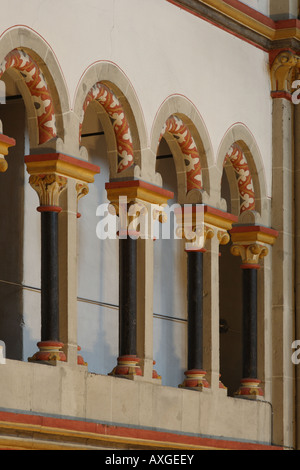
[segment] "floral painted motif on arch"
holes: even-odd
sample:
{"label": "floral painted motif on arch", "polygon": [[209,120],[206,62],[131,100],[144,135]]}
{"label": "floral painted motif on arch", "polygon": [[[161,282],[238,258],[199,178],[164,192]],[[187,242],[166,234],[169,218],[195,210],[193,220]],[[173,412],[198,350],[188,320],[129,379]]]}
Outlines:
{"label": "floral painted motif on arch", "polygon": [[250,170],[247,161],[243,152],[240,146],[235,142],[230,148],[225,156],[224,165],[229,161],[232,165],[238,177],[237,181],[240,195],[242,201],[240,209],[240,213],[250,210],[255,210],[255,196],[253,182]]}
{"label": "floral painted motif on arch", "polygon": [[193,189],[202,189],[202,180],[200,158],[195,141],[189,129],[179,117],[174,114],[167,119],[160,137],[160,140],[166,132],[171,134],[177,141],[182,152],[185,163],[187,183],[187,192]]}
{"label": "floral painted motif on arch", "polygon": [[15,49],[9,52],[0,66],[0,80],[7,69],[12,68],[18,70],[23,78],[26,84],[32,98],[33,104],[36,110],[39,133],[39,143],[42,144],[57,136],[56,135],[56,128],[55,115],[52,97],[45,79],[39,67],[26,51],[19,49]]}
{"label": "floral painted motif on arch", "polygon": [[118,99],[111,89],[106,85],[98,81],[90,90],[84,102],[80,127],[80,136],[81,134],[84,114],[90,102],[95,100],[101,104],[111,119],[116,139],[118,156],[118,173],[119,173],[132,166],[134,162],[132,138],[128,121],[123,107]]}

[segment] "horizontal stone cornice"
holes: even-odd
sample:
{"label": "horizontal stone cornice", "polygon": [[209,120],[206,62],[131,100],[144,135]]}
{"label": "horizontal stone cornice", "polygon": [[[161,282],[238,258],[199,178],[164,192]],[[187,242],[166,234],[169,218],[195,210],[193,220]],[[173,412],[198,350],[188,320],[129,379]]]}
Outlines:
{"label": "horizontal stone cornice", "polygon": [[83,160],[70,156],[59,153],[52,153],[48,154],[34,154],[25,156],[25,161],[29,175],[50,174],[58,174],[65,177],[72,178],[88,183],[92,183],[96,174],[100,173],[100,167]]}
{"label": "horizontal stone cornice", "polygon": [[217,26],[266,51],[270,51],[274,49],[293,47],[295,50],[300,49],[300,20],[294,19],[275,21],[250,7],[242,3],[238,0],[166,0],[169,2]]}

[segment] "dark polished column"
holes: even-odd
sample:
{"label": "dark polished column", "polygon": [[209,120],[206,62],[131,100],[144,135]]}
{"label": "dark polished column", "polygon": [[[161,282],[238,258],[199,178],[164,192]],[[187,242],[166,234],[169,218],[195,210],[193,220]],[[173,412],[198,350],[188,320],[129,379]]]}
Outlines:
{"label": "dark polished column", "polygon": [[185,378],[183,382],[179,387],[186,388],[192,388],[200,390],[210,387],[205,378],[206,373],[203,369],[203,257],[204,249],[198,250],[190,250],[186,250],[187,254],[187,290],[188,312],[188,369],[185,373]]}
{"label": "dark polished column", "polygon": [[142,375],[142,371],[138,364],[140,359],[137,356],[137,264],[137,241],[138,233],[120,233],[119,244],[119,356],[117,360],[117,365],[109,375],[128,376]]}
{"label": "dark polished column", "polygon": [[58,220],[61,209],[58,205],[59,195],[66,186],[67,179],[55,174],[48,174],[44,175],[35,175],[30,177],[30,183],[39,195],[41,204],[37,209],[41,214],[41,341],[38,343],[39,351],[27,360],[31,362],[37,361],[41,362],[50,363],[54,361],[66,361],[66,356],[62,350],[63,344],[59,340],[59,265],[58,242]]}
{"label": "dark polished column", "polygon": [[257,378],[257,269],[253,268],[252,269],[244,268],[243,271],[243,378]]}
{"label": "dark polished column", "polygon": [[188,269],[188,370],[197,369],[203,370],[203,251],[188,251],[187,253],[188,263],[187,261]]}
{"label": "dark polished column", "polygon": [[130,237],[125,238],[127,239],[120,239],[119,242],[119,352],[120,356],[136,356],[136,320],[137,305],[136,296],[137,274],[137,240]]}
{"label": "dark polished column", "polygon": [[242,377],[240,386],[236,394],[236,396],[255,399],[263,396],[263,391],[260,387],[261,382],[258,378],[257,361],[257,277],[259,265],[255,264],[244,264],[240,267],[242,268],[243,302],[243,307],[242,312],[243,316],[242,325],[243,329],[242,333],[243,347],[243,352]]}
{"label": "dark polished column", "polygon": [[59,341],[59,293],[58,270],[58,211],[42,211],[41,214],[41,341]]}
{"label": "dark polished column", "polygon": [[257,287],[258,279],[258,272],[261,266],[260,261],[268,255],[269,250],[268,246],[273,245],[278,236],[278,232],[268,227],[253,224],[249,226],[240,224],[233,227],[230,232],[232,241],[231,252],[234,256],[240,256],[242,260],[241,266],[243,279],[243,305],[242,309],[243,321],[243,331],[242,335],[243,343],[243,352],[242,377],[240,386],[235,395],[242,398],[253,399],[259,399],[265,394],[260,386],[261,382],[258,378],[258,363],[257,348],[258,344],[257,339],[258,334],[257,327],[257,299],[258,291]]}

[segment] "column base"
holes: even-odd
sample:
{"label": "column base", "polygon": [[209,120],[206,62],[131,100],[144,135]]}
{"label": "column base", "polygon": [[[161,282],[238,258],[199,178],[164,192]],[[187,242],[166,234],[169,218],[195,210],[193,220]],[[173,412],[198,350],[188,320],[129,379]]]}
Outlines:
{"label": "column base", "polygon": [[115,376],[127,378],[132,378],[135,376],[142,376],[142,371],[139,365],[138,364],[140,360],[137,356],[133,355],[124,355],[126,356],[122,356],[118,357],[117,362],[117,366],[107,375],[114,376]]}
{"label": "column base", "polygon": [[[161,380],[161,375],[160,377],[155,369],[153,369],[152,374],[152,378],[155,379]],[[157,364],[156,363],[155,359],[154,361],[153,359],[153,365]]]}
{"label": "column base", "polygon": [[79,352],[81,349],[81,347],[79,346],[77,346],[78,355],[77,358],[77,364],[80,365],[86,366],[88,365],[87,362],[85,362],[83,358],[79,353]]}
{"label": "column base", "polygon": [[262,388],[260,388],[260,385],[261,381],[257,379],[253,378],[246,378],[241,380],[241,384],[238,390],[235,394],[235,397],[251,399],[256,400],[262,399],[264,395],[263,392]]}
{"label": "column base", "polygon": [[37,343],[40,350],[33,355],[32,357],[28,358],[28,362],[39,362],[52,364],[58,361],[65,362],[66,358],[65,353],[62,351],[63,343],[55,341],[42,341]]}
{"label": "column base", "polygon": [[179,385],[179,388],[187,388],[200,391],[211,388],[208,382],[205,377],[206,373],[206,371],[195,369],[191,369],[193,370],[189,370],[184,373],[186,377],[183,382],[183,383]]}
{"label": "column base", "polygon": [[219,389],[223,389],[227,391],[227,387],[225,386],[221,380],[221,374],[219,377]]}

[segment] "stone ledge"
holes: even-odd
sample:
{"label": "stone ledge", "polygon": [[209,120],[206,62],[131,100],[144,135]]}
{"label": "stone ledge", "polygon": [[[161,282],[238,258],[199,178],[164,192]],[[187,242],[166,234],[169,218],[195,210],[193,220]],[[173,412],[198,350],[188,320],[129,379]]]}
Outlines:
{"label": "stone ledge", "polygon": [[271,444],[271,406],[265,402],[244,400],[228,397],[218,391],[205,394],[189,390],[163,386],[141,381],[133,381],[120,378],[89,373],[86,367],[78,366],[73,367],[65,363],[59,363],[55,366],[7,360],[5,364],[0,364],[0,379],[1,387],[0,410],[27,413],[103,423],[108,425],[141,428],[200,436]]}

